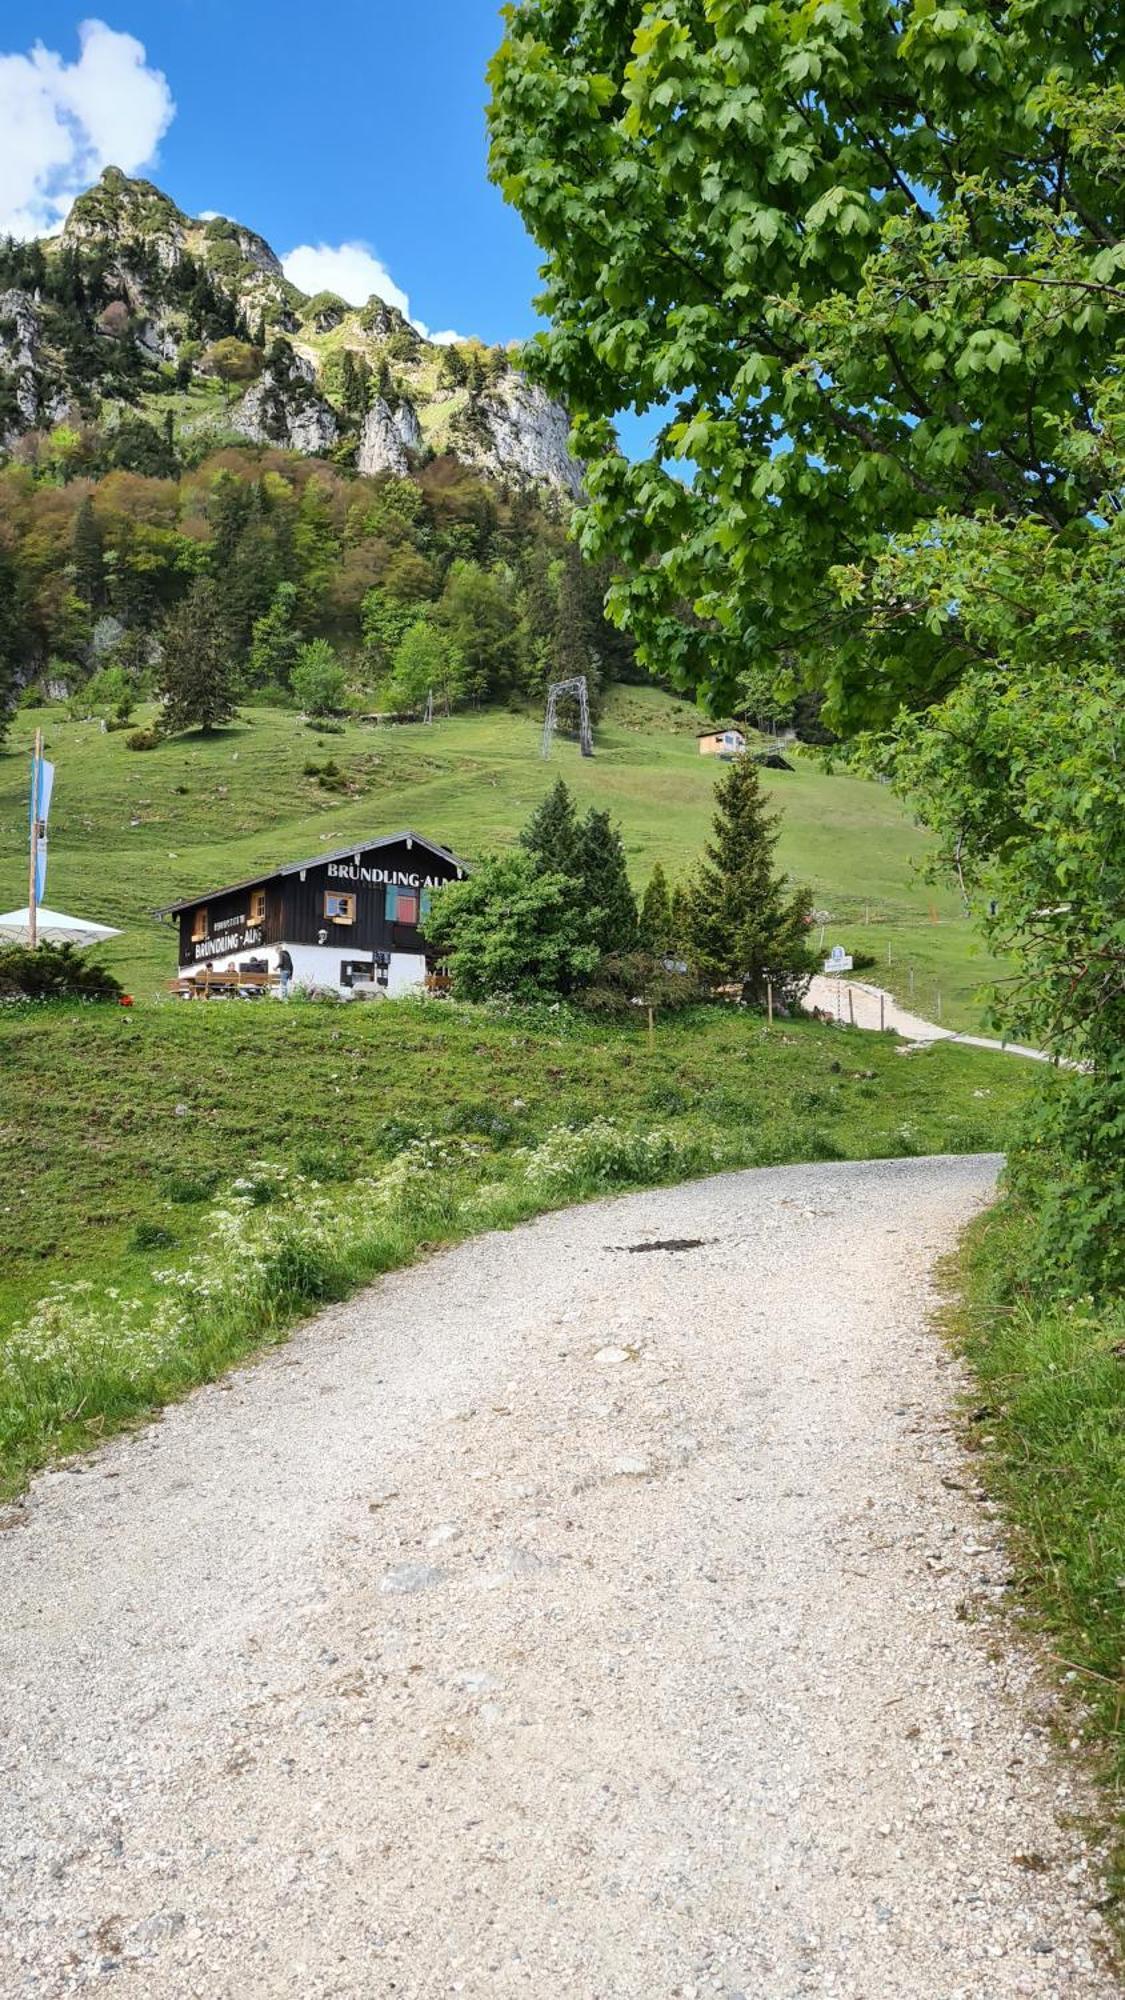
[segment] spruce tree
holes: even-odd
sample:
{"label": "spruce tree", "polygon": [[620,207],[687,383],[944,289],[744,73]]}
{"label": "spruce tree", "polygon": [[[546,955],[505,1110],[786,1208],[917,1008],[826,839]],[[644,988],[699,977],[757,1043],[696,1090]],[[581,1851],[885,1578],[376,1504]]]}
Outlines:
{"label": "spruce tree", "polygon": [[642,948],[656,956],[664,956],[671,950],[673,942],[673,925],[671,899],[666,877],[661,864],[656,862],[642,899],[639,921],[639,937]]}
{"label": "spruce tree", "polygon": [[221,613],[215,583],[202,575],[168,620],[163,632],[158,692],[164,704],[163,726],[170,734],[197,728],[207,733],[230,720],[235,712],[235,678],[229,634]]}
{"label": "spruce tree", "polygon": [[603,956],[624,954],[636,949],[638,938],[638,918],[636,902],[628,878],[625,852],[619,829],[614,826],[607,811],[592,808],[577,830],[576,873],[580,906],[588,939]]}
{"label": "spruce tree", "polygon": [[249,688],[287,687],[301,647],[301,635],[294,622],[294,613],[297,595],[296,585],[283,581],[276,589],[269,610],[254,622],[247,664],[246,683]]}
{"label": "spruce tree", "polygon": [[91,500],[88,494],[81,503],[75,516],[71,544],[75,592],[93,611],[105,602],[105,578],[102,535],[95,516]]}
{"label": "spruce tree", "polygon": [[705,861],[693,886],[688,922],[688,945],[697,971],[712,983],[740,983],[744,999],[758,1005],[765,1000],[768,979],[783,1003],[799,998],[817,964],[809,943],[810,895],[804,888],[790,893],[784,876],[774,872],[774,858],[778,837],[778,818],[768,810],[757,764],[746,755],[734,762],[717,785],[712,837],[705,850]]}
{"label": "spruce tree", "polygon": [[687,955],[691,913],[691,899],[685,884],[678,881],[672,889],[670,899],[670,925],[672,949],[678,954]]}
{"label": "spruce tree", "polygon": [[573,801],[565,782],[560,778],[538,807],[520,835],[520,845],[534,857],[544,871],[573,879],[577,876],[580,829]]}

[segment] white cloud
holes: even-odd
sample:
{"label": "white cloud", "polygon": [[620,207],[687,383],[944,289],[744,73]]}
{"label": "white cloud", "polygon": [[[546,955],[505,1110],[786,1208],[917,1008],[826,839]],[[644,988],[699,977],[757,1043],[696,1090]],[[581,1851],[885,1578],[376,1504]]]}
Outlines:
{"label": "white cloud", "polygon": [[397,284],[369,245],[359,240],[334,246],[324,244],[298,246],[282,257],[284,273],[300,290],[311,295],[324,291],[334,293],[353,306],[363,306],[373,294],[403,314],[424,338],[443,345],[455,344],[465,338],[451,329],[431,334],[425,323],[411,314],[408,294]]}
{"label": "white cloud", "polygon": [[133,37],[92,18],[79,26],[79,60],[70,63],[38,41],[27,54],[0,54],[0,233],[24,237],[55,229],[61,224],[75,196],[110,163],[131,174],[150,162],[176,111],[166,78],[147,64],[145,47]]}

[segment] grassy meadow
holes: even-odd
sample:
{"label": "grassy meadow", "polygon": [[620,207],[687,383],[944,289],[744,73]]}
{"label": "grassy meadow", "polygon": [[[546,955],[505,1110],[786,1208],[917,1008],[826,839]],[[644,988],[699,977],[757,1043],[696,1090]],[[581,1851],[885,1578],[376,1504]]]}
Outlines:
{"label": "grassy meadow", "polygon": [[952,1043],[904,1054],[894,1039],[804,1021],[768,1028],[740,1010],[708,1009],[658,1025],[651,1049],[643,1024],[607,1027],[560,1009],[497,1013],[439,1001],[339,1006],[298,1001],[280,1004],[10,1007],[0,1019],[0,1485],[13,1489],[57,1447],[84,1445],[210,1376],[286,1327],[298,1313],[434,1245],[595,1194],[729,1168],[797,1161],[1001,1149],[1028,1084],[1027,1065]]}
{"label": "grassy meadow", "polygon": [[[163,904],[365,836],[411,826],[472,858],[512,840],[554,776],[562,772],[582,803],[608,807],[622,827],[635,884],[642,887],[656,860],[674,877],[687,874],[707,835],[717,764],[697,752],[695,733],[702,720],[691,706],[647,687],[613,692],[589,762],[568,742],[559,742],[549,765],[541,761],[536,717],[493,710],[423,725],[384,727],[351,719],[340,734],[321,734],[292,712],[245,708],[237,725],[214,735],[176,738],[147,753],[128,750],[125,732],[103,733],[96,722],[70,722],[61,707],[19,713],[0,759],[0,909],[26,902],[26,753],[38,724],[57,766],[47,903],[120,926],[126,934],[103,954],[140,1000],[152,999],[175,969],[175,937],[150,914]],[[766,785],[783,815],[780,855],[790,874],[811,884],[819,907],[831,914],[824,942],[870,953],[878,962],[868,973],[920,1012],[956,1028],[980,1029],[984,1015],[976,991],[995,971],[952,889],[932,889],[918,878],[928,843],[887,789],[823,767],[809,754],[790,772],[765,772]],[[335,763],[344,791],[330,789],[305,766]]]}
{"label": "grassy meadow", "polygon": [[[697,711],[652,690],[621,690],[613,696],[590,762],[564,741],[544,765],[534,716],[492,711],[425,726],[383,727],[355,718],[332,734],[278,709],[248,709],[229,730],[131,752],[125,734],[70,720],[60,708],[21,712],[0,763],[0,908],[25,901],[25,739],[39,722],[57,769],[47,903],[120,926],[123,933],[103,954],[135,995],[135,1006],[10,1006],[0,1011],[0,1486],[13,1490],[57,1449],[81,1446],[213,1376],[313,1306],[437,1244],[602,1192],[723,1169],[794,1161],[1001,1149],[1030,1082],[1024,1064],[951,1044],[908,1055],[893,1040],[803,1021],[767,1028],[741,1011],[713,1008],[660,1022],[651,1048],[642,1024],[606,1026],[565,1009],[485,1010],[432,1001],[346,1007],[324,1003],[186,1005],[163,991],[175,965],[175,933],[152,918],[158,904],[370,835],[412,826],[472,857],[511,840],[557,772],[619,820],[638,887],[659,859],[673,878],[687,874],[708,833],[717,765],[697,754]],[[888,984],[951,1022],[978,1025],[974,988],[989,969],[954,901],[918,881],[925,842],[887,791],[800,760],[765,779],[783,813],[782,858],[830,914],[824,941],[872,951]]]}

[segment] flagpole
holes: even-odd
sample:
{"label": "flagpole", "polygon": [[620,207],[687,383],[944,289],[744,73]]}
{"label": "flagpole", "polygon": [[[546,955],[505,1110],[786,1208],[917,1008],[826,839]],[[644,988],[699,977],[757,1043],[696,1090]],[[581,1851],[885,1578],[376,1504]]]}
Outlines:
{"label": "flagpole", "polygon": [[32,771],[30,851],[29,894],[29,943],[32,950],[37,949],[37,880],[40,818],[39,814],[43,741],[41,729],[36,729]]}

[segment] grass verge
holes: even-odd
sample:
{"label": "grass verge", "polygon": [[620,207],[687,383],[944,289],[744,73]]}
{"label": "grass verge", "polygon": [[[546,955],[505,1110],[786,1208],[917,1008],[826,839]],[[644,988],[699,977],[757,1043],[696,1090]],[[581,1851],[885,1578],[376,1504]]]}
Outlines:
{"label": "grass verge", "polygon": [[651,1049],[642,1028],[604,1026],[560,1009],[522,1010],[507,1015],[445,1003],[395,1002],[372,1008],[299,1005],[15,1008],[0,1018],[0,1484],[10,1492],[59,1449],[78,1449],[217,1374],[310,1309],[436,1245],[592,1196],[742,1166],[1001,1149],[1030,1083],[1024,1066],[984,1051],[946,1045],[904,1054],[895,1040],[801,1020],[772,1030],[735,1010],[707,1009],[659,1028]]}
{"label": "grass verge", "polygon": [[973,1224],[947,1273],[952,1295],[947,1322],[952,1338],[975,1370],[977,1406],[969,1416],[969,1436],[983,1474],[1010,1519],[1017,1594],[1045,1639],[1047,1655],[1072,1703],[1073,1728],[1083,1736],[1106,1786],[1116,1834],[1115,1914],[1120,1925],[1125,1907],[1125,1301],[1053,1300],[1020,1284],[1033,1220],[1010,1196]]}

